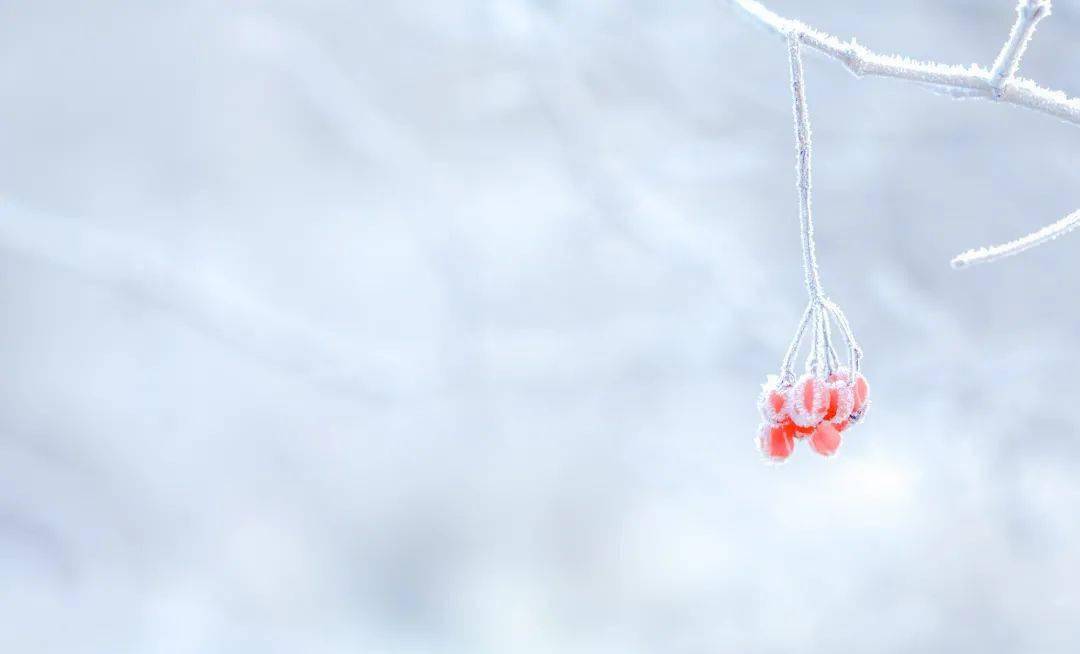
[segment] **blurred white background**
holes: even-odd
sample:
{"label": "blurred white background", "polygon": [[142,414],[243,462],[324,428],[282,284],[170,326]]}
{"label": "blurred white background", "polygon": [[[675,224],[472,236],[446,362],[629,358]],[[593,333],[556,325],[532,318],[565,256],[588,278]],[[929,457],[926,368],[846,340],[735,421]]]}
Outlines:
{"label": "blurred white background", "polygon": [[[759,383],[776,368],[805,303],[800,265],[786,48],[715,0],[111,1],[0,2],[0,330],[0,650],[5,652],[196,653],[441,653],[1074,652],[1080,644],[1080,419],[1075,408],[1080,236],[1075,235],[999,264],[956,272],[946,262],[961,249],[1016,237],[1080,207],[1076,178],[1080,129],[1010,106],[948,100],[901,81],[854,78],[835,63],[808,54],[805,69],[815,140],[815,203],[823,281],[861,336],[875,409],[829,462],[801,447],[785,467],[765,467],[753,447]],[[772,0],[772,9],[877,50],[954,63],[991,64],[1013,21],[1013,0],[886,2]],[[1060,0],[1029,50],[1021,74],[1080,94],[1080,3]]]}

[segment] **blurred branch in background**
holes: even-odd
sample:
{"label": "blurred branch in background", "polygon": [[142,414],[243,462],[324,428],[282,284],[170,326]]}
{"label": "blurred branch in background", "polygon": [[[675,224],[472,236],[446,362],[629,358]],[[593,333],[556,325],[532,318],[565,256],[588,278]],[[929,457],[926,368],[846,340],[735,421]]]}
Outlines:
{"label": "blurred branch in background", "polygon": [[389,356],[382,360],[368,351],[362,355],[352,350],[333,335],[262,304],[224,278],[192,271],[192,267],[161,254],[149,243],[115,234],[75,221],[24,211],[5,202],[0,208],[0,249],[69,270],[92,282],[107,285],[143,303],[173,314],[194,328],[267,365],[332,390],[354,394],[375,402],[406,391],[407,383],[396,375],[397,365]]}
{"label": "blurred branch in background", "polygon": [[[325,45],[298,26],[279,19],[269,12],[248,11],[243,20],[250,55],[279,70],[296,82],[315,110],[342,140],[356,165],[377,164],[382,192],[403,208],[398,213],[423,254],[427,266],[440,282],[445,298],[441,333],[442,380],[433,380],[434,385],[468,396],[481,393],[487,369],[482,325],[483,313],[468,263],[475,260],[464,239],[455,236],[455,180],[411,125],[379,104],[356,78],[356,71],[345,68]],[[465,403],[477,420],[485,410],[475,401]],[[439,207],[439,214],[431,216],[431,207]],[[357,169],[356,178],[362,180],[364,172]],[[421,372],[421,377],[430,378],[430,372]],[[469,384],[459,383],[467,377]]]}
{"label": "blurred branch in background", "polygon": [[[840,62],[858,77],[869,75],[911,80],[957,98],[980,98],[1012,104],[1048,114],[1070,123],[1080,125],[1080,99],[1068,97],[1064,92],[1044,88],[1034,81],[1014,77],[1038,22],[1051,13],[1051,0],[1018,0],[1016,21],[991,70],[974,65],[969,67],[917,61],[903,56],[878,54],[858,44],[854,38],[849,43],[809,27],[799,21],[781,17],[754,0],[728,0],[758,24],[785,38],[796,38],[804,45]],[[954,269],[991,261],[1018,253],[1071,231],[1077,224],[1076,213],[1027,235],[1000,245],[969,250],[955,257],[951,262]]]}

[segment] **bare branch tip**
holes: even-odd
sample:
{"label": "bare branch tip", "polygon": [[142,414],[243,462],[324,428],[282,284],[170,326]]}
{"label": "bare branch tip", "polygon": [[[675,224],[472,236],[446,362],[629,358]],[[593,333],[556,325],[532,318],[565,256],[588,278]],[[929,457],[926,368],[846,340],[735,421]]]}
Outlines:
{"label": "bare branch tip", "polygon": [[1049,15],[1052,10],[1052,4],[1051,0],[1020,0],[1017,7],[1017,11],[1022,16],[1030,20],[1039,20]]}

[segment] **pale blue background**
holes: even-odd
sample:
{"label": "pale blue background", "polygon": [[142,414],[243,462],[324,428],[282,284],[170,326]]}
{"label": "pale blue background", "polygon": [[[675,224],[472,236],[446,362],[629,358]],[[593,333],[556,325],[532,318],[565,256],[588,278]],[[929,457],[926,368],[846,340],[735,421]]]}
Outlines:
{"label": "pale blue background", "polygon": [[[800,449],[784,468],[763,467],[752,445],[758,384],[776,367],[803,307],[785,47],[714,0],[522,0],[86,2],[0,2],[0,648],[3,652],[472,654],[870,652],[1074,652],[1080,644],[1080,427],[1076,389],[1080,236],[1074,235],[1004,263],[957,272],[946,264],[961,249],[1011,238],[1079,209],[1080,129],[1014,107],[948,100],[901,81],[853,78],[834,62],[808,55],[805,69],[815,140],[815,188],[823,282],[862,338],[875,407],[832,462]],[[991,63],[1013,20],[1012,0],[884,2],[774,0],[774,9],[878,50],[957,63]],[[1059,0],[1021,69],[1046,84],[1080,93],[1080,3]]]}

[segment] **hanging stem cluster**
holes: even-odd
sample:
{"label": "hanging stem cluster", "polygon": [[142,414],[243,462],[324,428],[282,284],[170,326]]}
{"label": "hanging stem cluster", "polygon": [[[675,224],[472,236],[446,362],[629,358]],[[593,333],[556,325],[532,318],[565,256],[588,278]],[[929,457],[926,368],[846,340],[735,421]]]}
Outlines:
{"label": "hanging stem cluster", "polygon": [[[842,310],[824,294],[817,261],[812,210],[811,156],[812,152],[811,132],[805,90],[800,35],[791,34],[788,41],[794,121],[795,127],[797,187],[799,199],[799,218],[805,282],[809,300],[793,339],[781,364],[780,385],[787,388],[796,382],[796,375],[793,367],[805,336],[809,333],[811,342],[805,368],[817,377],[825,379],[842,366],[832,340],[832,326],[836,325],[845,340],[848,352],[848,368],[856,374],[861,368],[862,351]],[[850,374],[849,383],[854,383],[855,375]]]}

